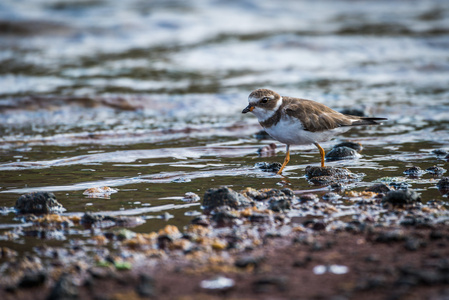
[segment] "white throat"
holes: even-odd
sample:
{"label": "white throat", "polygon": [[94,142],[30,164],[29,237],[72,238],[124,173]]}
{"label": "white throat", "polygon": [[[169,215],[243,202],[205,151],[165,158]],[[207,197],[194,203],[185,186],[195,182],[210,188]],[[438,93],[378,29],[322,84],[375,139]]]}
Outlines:
{"label": "white throat", "polygon": [[258,118],[259,122],[263,122],[272,117],[277,111],[282,104],[283,100],[282,97],[277,101],[276,105],[273,110],[267,110],[259,107],[255,107],[253,111],[252,111],[256,116]]}

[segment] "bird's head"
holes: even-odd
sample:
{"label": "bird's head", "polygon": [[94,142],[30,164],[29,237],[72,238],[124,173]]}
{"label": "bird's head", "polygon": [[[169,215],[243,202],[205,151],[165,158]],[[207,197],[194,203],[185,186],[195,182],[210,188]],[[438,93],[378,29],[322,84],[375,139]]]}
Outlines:
{"label": "bird's head", "polygon": [[242,113],[252,112],[257,116],[259,120],[264,120],[269,117],[273,115],[282,103],[282,97],[277,93],[271,90],[267,89],[257,89],[250,94],[248,98],[249,105],[244,109],[243,109]]}

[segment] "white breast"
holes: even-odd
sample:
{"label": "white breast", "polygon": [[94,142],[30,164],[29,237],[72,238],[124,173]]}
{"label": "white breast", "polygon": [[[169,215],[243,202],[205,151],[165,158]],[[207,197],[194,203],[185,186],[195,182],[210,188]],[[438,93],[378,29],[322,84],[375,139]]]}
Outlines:
{"label": "white breast", "polygon": [[283,116],[279,122],[275,125],[265,129],[269,135],[277,140],[282,143],[292,145],[302,145],[322,142],[330,140],[334,135],[345,132],[351,128],[349,127],[342,127],[326,131],[318,132],[312,132],[304,130],[304,126],[298,119],[287,116]]}

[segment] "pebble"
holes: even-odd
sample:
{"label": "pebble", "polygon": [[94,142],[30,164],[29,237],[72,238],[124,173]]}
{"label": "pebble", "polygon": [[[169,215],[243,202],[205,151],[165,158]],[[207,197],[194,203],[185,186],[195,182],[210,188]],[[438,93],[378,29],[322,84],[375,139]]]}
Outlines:
{"label": "pebble", "polygon": [[236,260],[234,264],[236,267],[244,269],[249,267],[258,268],[260,264],[263,259],[263,257],[246,256],[247,257],[242,257]]}
{"label": "pebble", "polygon": [[191,203],[192,202],[196,202],[200,200],[200,197],[196,194],[192,192],[186,192],[184,197],[181,200],[185,202]]}
{"label": "pebble", "polygon": [[269,145],[259,148],[258,151],[257,151],[260,157],[265,157],[274,156],[276,153],[276,149],[277,147],[275,143],[270,143]]}
{"label": "pebble", "polygon": [[47,274],[43,271],[33,271],[29,272],[28,270],[21,279],[19,285],[19,287],[25,288],[29,288],[38,286],[44,284],[47,279]]}
{"label": "pebble", "polygon": [[377,183],[379,184],[375,184],[365,189],[365,191],[369,192],[380,193],[386,194],[387,193],[390,191],[390,188],[384,184],[382,183]]}
{"label": "pebble", "polygon": [[307,194],[301,194],[299,197],[299,201],[302,202],[317,202],[319,201],[319,197],[315,194],[309,193],[305,193]]}
{"label": "pebble", "polygon": [[434,154],[438,156],[440,156],[447,155],[447,151],[440,149],[435,149],[431,152]]}
{"label": "pebble", "polygon": [[137,294],[141,297],[155,297],[155,283],[154,278],[146,274],[140,274],[139,278],[139,282],[136,288],[136,290]]}
{"label": "pebble", "polygon": [[360,157],[360,154],[355,150],[351,148],[345,146],[341,146],[339,147],[335,147],[330,150],[325,156],[325,159],[328,161],[347,160],[350,159],[354,159]]}
{"label": "pebble", "polygon": [[385,243],[395,242],[402,241],[405,239],[405,235],[403,231],[401,230],[392,230],[390,231],[386,231],[379,233],[377,237],[375,239],[376,242]]}
{"label": "pebble", "polygon": [[423,173],[423,172],[420,167],[416,166],[414,166],[407,169],[403,172],[404,174],[409,176],[412,177],[418,177],[422,175]]}
{"label": "pebble", "polygon": [[73,280],[70,275],[66,274],[62,274],[59,279],[57,283],[56,283],[47,299],[48,300],[72,300],[79,299],[79,293],[78,288],[73,282]]}
{"label": "pebble", "polygon": [[269,207],[272,211],[279,212],[283,212],[291,209],[291,201],[288,199],[282,197],[278,199],[274,198],[273,198],[267,203],[269,203]]}
{"label": "pebble", "polygon": [[347,182],[350,181],[358,181],[361,177],[352,173],[347,169],[343,168],[325,167],[311,166],[307,166],[305,170],[305,175],[309,182],[314,185],[329,185],[343,181]]}
{"label": "pebble", "polygon": [[443,168],[436,166],[432,166],[434,167],[430,167],[425,170],[428,173],[434,175],[441,175],[447,171]]}
{"label": "pebble", "polygon": [[444,177],[437,183],[437,187],[441,194],[444,195],[448,195],[449,193],[449,177]]}
{"label": "pebble", "polygon": [[272,172],[277,173],[280,169],[282,166],[282,164],[277,162],[271,163],[263,162],[259,162],[255,164],[255,166],[265,172]]}
{"label": "pebble", "polygon": [[333,201],[337,200],[342,197],[338,194],[334,192],[329,192],[323,195],[323,200],[328,201]]}
{"label": "pebble", "polygon": [[252,206],[252,201],[243,195],[232,190],[232,189],[225,187],[219,188],[212,188],[206,191],[203,200],[203,205],[206,210],[210,211],[217,207],[224,206],[228,206],[234,209],[240,209]]}
{"label": "pebble", "polygon": [[388,203],[394,206],[402,205],[406,205],[415,203],[421,200],[421,198],[420,194],[415,191],[408,189],[406,190],[394,190],[389,192],[382,198],[382,202],[384,203]]}
{"label": "pebble", "polygon": [[338,144],[332,147],[334,148],[343,147],[347,147],[353,149],[358,152],[361,152],[363,150],[363,146],[359,143],[347,141]]}
{"label": "pebble", "polygon": [[15,208],[19,213],[24,214],[30,213],[37,214],[47,214],[51,212],[61,211],[65,210],[61,204],[57,200],[53,193],[43,192],[36,192],[34,193],[25,194],[19,197],[15,204]]}

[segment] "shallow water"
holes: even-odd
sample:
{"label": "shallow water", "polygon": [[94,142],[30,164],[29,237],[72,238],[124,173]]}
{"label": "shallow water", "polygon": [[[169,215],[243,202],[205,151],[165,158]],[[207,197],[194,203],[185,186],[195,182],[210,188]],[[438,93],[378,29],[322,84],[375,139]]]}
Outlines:
{"label": "shallow water", "polygon": [[[0,229],[4,232],[23,224],[10,209],[21,194],[37,191],[52,191],[66,209],[66,216],[88,212],[142,216],[146,223],[131,229],[138,232],[154,231],[168,224],[184,226],[201,210],[199,203],[187,203],[181,200],[187,191],[203,196],[206,190],[223,185],[239,190],[249,186],[257,189],[287,186],[295,190],[314,189],[304,177],[305,166],[319,164],[319,155],[314,146],[296,146],[283,178],[254,167],[257,162],[283,162],[284,146],[278,144],[276,156],[258,157],[257,150],[273,141],[256,139],[254,135],[260,128],[255,117],[241,114],[250,92],[259,87],[271,88],[283,94],[317,100],[337,110],[355,109],[390,119],[383,126],[354,128],[339,139],[360,142],[365,147],[359,159],[327,163],[331,166],[343,166],[363,176],[362,181],[348,185],[347,189],[359,190],[385,177],[403,177],[428,200],[447,201],[434,186],[438,179],[426,174],[417,179],[408,178],[402,173],[407,167],[418,166],[424,169],[435,165],[448,169],[446,159],[431,152],[435,149],[449,149],[449,3],[445,1],[286,1],[145,1],[24,1],[5,0],[0,5],[0,205],[6,208],[0,216]],[[90,198],[83,194],[84,189],[107,185],[119,190],[108,198]],[[34,238],[22,237],[14,241],[0,241],[12,248],[26,250],[42,242]],[[67,236],[82,237],[84,231],[73,231]],[[328,151],[335,140],[321,145]]]}

